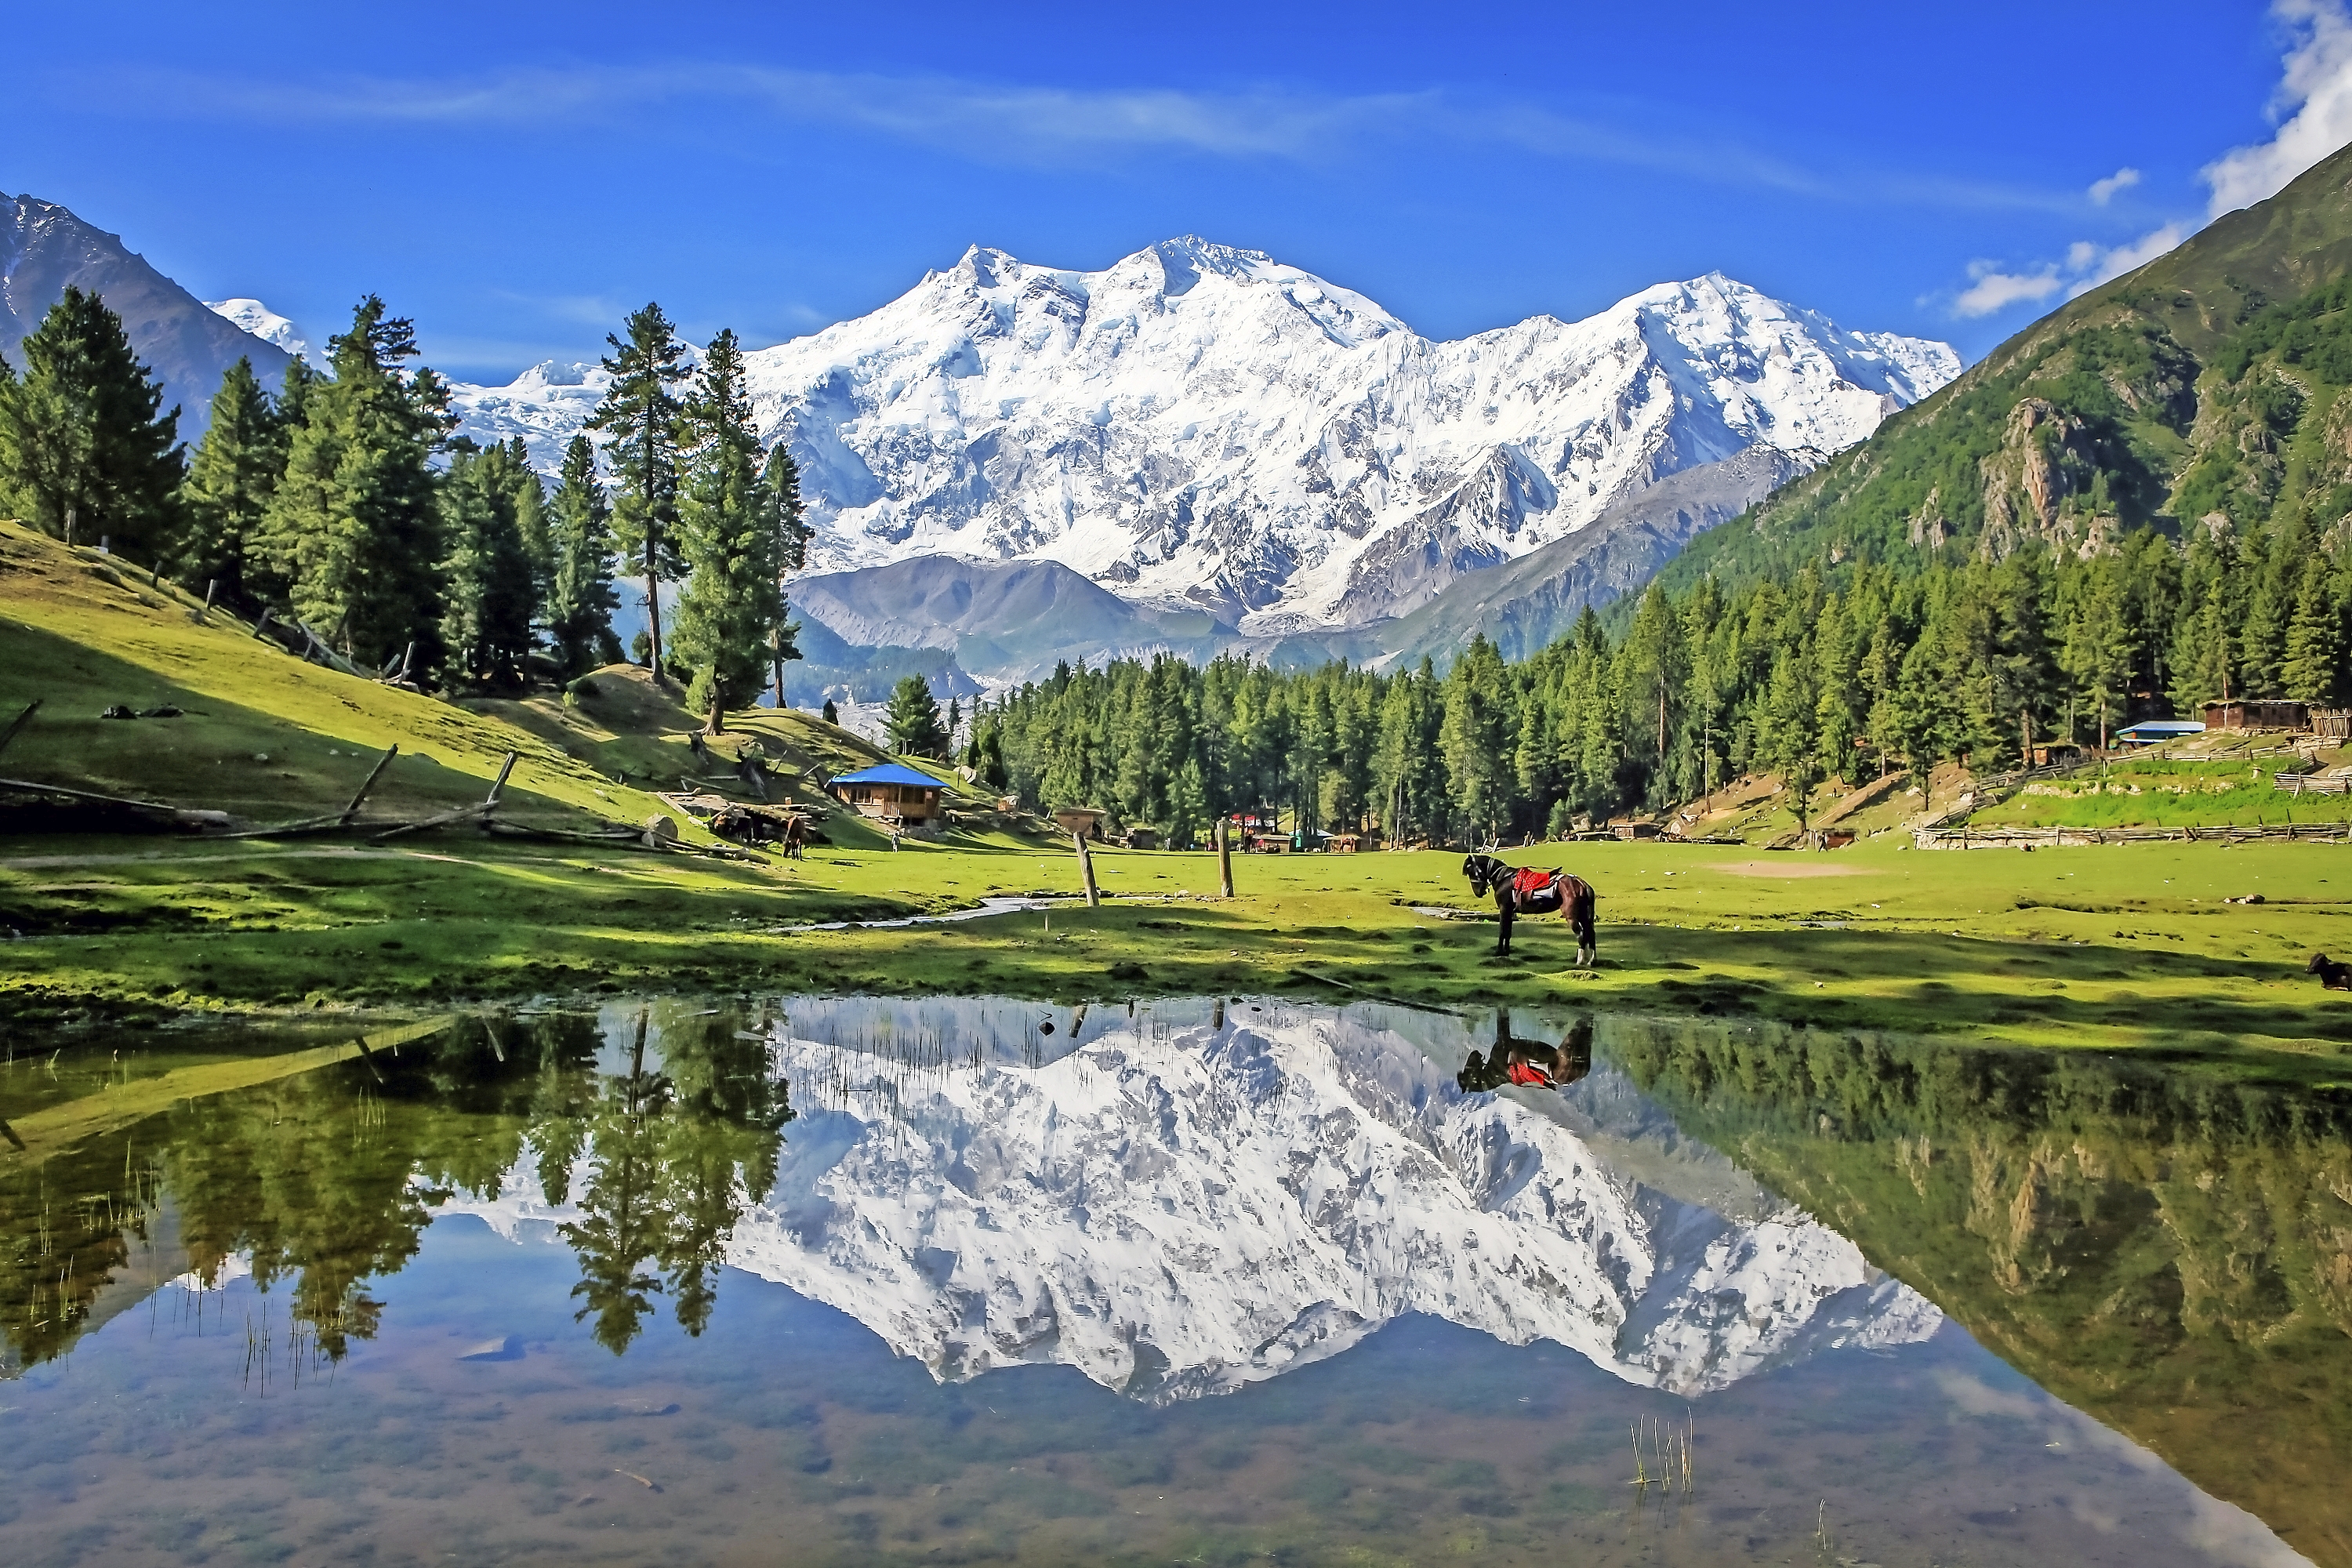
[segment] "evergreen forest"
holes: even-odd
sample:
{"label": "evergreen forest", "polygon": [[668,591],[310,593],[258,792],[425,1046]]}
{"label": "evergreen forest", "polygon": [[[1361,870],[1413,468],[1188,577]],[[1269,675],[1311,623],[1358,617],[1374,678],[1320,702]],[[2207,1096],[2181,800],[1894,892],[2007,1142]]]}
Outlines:
{"label": "evergreen forest", "polygon": [[455,435],[447,384],[417,358],[413,325],[368,296],[317,370],[298,358],[273,392],[241,358],[222,379],[203,438],[190,454],[118,317],[96,296],[69,286],[22,347],[23,371],[0,361],[0,508],[72,544],[100,545],[228,609],[301,634],[299,649],[385,679],[456,694],[522,690],[535,679],[563,680],[621,658],[612,625],[619,575],[684,584],[671,628],[647,601],[654,668],[689,685],[687,699],[718,730],[728,709],[751,706],[794,650],[784,583],[803,564],[806,538],[794,463],[783,447],[763,453],[751,424],[736,337],[722,331],[696,364],[656,304],[634,313],[604,363],[614,378],[592,426],[605,440],[573,437],[551,491],[520,441],[486,447]]}

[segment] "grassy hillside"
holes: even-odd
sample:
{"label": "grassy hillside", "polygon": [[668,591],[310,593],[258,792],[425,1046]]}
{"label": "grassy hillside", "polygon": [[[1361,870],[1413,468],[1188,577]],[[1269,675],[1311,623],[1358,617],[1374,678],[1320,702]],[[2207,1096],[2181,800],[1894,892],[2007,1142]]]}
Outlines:
{"label": "grassy hillside", "polygon": [[[0,723],[37,698],[44,706],[0,757],[0,776],[58,784],[182,806],[226,811],[245,826],[261,826],[341,809],[388,746],[401,750],[368,799],[370,816],[413,816],[482,799],[509,750],[519,756],[503,797],[513,820],[568,827],[668,815],[694,837],[690,823],[653,792],[713,790],[748,796],[730,767],[749,742],[770,766],[778,799],[824,808],[823,780],[884,759],[884,752],[845,730],[802,712],[762,710],[737,716],[710,746],[711,766],[696,758],[688,738],[703,721],[636,667],[613,666],[563,694],[453,703],[367,680],[296,658],[217,610],[197,625],[195,601],[91,549],[74,549],[14,523],[0,523]],[[838,842],[875,845],[882,837],[845,814],[829,827]],[[955,805],[974,812],[993,805],[940,768]],[[103,719],[108,708],[182,710],[174,718]]]}
{"label": "grassy hillside", "polygon": [[[2169,254],[2072,302],[2018,333],[1937,395],[1890,418],[1874,437],[1697,542],[1661,574],[1677,591],[1710,574],[1729,585],[1792,574],[1804,565],[2002,553],[2032,538],[2072,550],[2122,530],[2153,523],[2173,529],[2221,509],[2242,524],[2281,504],[2346,481],[2337,395],[2352,377],[2352,364],[2311,348],[2348,330],[2331,289],[2352,274],[2352,148],[2326,159],[2271,200],[2221,219]],[[2229,495],[2233,469],[2259,468],[2251,508]],[[2298,344],[2275,330],[2299,301],[2313,304]],[[2209,483],[2193,485],[2201,459]]]}

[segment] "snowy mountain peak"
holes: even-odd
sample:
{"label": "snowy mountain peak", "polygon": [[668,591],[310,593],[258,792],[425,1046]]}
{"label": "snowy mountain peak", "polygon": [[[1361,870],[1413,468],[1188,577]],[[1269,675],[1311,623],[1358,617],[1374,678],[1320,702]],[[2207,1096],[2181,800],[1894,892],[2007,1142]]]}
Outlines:
{"label": "snowy mountain peak", "polygon": [[[981,245],[870,314],[746,356],[753,403],[767,438],[792,444],[814,528],[810,569],[838,572],[930,555],[1058,562],[1135,603],[1198,609],[1251,637],[1365,625],[1415,609],[1461,574],[1515,559],[1572,533],[1667,476],[1762,448],[1808,465],[1869,435],[1882,418],[1951,380],[1961,363],[1947,344],[1847,329],[1717,273],[1646,289],[1580,322],[1540,316],[1449,343],[1428,341],[1368,298],[1264,254],[1186,235],[1158,243],[1094,272],[1042,267]],[[520,382],[505,389],[459,388],[457,403],[478,439],[522,434],[549,466],[588,407],[572,386]]]}
{"label": "snowy mountain peak", "polygon": [[296,323],[274,311],[257,299],[236,298],[215,301],[205,301],[206,308],[256,337],[297,357],[308,357],[311,350]]}

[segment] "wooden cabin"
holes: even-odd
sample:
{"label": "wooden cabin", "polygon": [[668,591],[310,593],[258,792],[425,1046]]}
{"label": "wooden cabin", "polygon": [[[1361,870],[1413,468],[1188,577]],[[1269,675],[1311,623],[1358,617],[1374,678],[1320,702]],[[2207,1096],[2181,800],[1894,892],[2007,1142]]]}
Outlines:
{"label": "wooden cabin", "polygon": [[940,780],[899,763],[886,763],[835,777],[827,787],[834,797],[860,815],[906,828],[919,829],[934,826],[943,818],[946,784]]}
{"label": "wooden cabin", "polygon": [[2207,730],[2253,731],[2268,730],[2302,731],[2311,728],[2309,706],[2305,702],[2277,700],[2231,700],[2203,704],[2201,716]]}

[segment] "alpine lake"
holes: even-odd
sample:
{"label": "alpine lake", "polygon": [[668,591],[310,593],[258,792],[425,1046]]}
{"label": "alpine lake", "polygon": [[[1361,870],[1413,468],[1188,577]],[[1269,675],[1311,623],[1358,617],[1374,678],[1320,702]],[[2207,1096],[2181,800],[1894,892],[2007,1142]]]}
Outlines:
{"label": "alpine lake", "polygon": [[[0,1563],[653,1563],[2185,1564],[2352,1563],[2352,1107],[2126,1068],[2102,1058],[1739,1024],[1204,997],[1060,1007],[1003,999],[781,996],[469,1011],[397,1026],[244,1024],[10,1037],[0,1076]],[[1499,1040],[1590,1043],[1590,1069],[1564,1087],[1465,1091],[1456,1073]]]}

